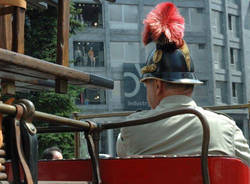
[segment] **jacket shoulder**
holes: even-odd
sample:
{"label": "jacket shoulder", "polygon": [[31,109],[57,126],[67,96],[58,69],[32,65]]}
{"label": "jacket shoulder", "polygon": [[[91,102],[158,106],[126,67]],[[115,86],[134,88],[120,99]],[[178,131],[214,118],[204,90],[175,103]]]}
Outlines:
{"label": "jacket shoulder", "polygon": [[229,119],[233,121],[235,120],[232,118],[232,117],[225,113],[220,111],[215,111],[208,109],[203,109],[205,110],[212,113],[216,113],[215,114],[224,116]]}

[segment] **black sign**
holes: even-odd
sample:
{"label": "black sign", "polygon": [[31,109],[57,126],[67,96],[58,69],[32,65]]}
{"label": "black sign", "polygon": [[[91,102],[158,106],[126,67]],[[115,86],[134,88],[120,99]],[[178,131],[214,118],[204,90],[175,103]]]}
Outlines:
{"label": "black sign", "polygon": [[146,97],[146,89],[142,83],[140,81],[141,76],[141,72],[140,71],[143,65],[144,64],[136,64],[128,63],[124,63],[123,66],[124,89],[124,110],[142,110],[149,109],[149,108]]}

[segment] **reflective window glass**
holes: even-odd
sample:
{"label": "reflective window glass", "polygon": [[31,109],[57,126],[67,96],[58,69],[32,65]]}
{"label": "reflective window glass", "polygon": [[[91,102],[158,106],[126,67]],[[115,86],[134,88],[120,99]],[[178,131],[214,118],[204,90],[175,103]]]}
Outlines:
{"label": "reflective window glass", "polygon": [[79,66],[100,67],[104,67],[104,53],[103,42],[89,42],[79,41],[75,41],[73,42],[74,56],[74,64],[75,66]]}
{"label": "reflective window glass", "polygon": [[80,11],[80,14],[75,17],[75,18],[83,24],[88,27],[97,27],[95,28],[103,27],[102,12],[102,5],[100,4],[81,3],[75,3],[75,6],[78,11]]}
{"label": "reflective window glass", "polygon": [[82,105],[99,104],[106,104],[106,95],[105,90],[99,89],[85,89],[81,94],[80,92],[78,99],[77,97],[76,104],[78,105]]}

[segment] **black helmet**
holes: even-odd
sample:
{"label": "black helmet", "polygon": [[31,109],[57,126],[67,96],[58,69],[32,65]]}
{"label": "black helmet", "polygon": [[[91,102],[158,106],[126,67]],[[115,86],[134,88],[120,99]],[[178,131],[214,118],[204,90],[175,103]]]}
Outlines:
{"label": "black helmet", "polygon": [[148,79],[158,79],[166,82],[180,84],[202,84],[202,82],[197,79],[194,73],[194,66],[192,60],[190,56],[189,50],[187,45],[183,39],[184,35],[184,18],[180,15],[178,10],[173,3],[168,2],[164,2],[159,4],[149,13],[144,21],[143,41],[145,45],[153,41],[156,43],[156,48],[149,55],[145,67],[143,67],[141,71],[143,75],[141,80],[142,82]]}
{"label": "black helmet", "polygon": [[177,49],[174,45],[157,45],[157,48],[152,51],[149,55],[147,59],[146,66],[143,67],[141,71],[143,75],[142,76],[141,82],[145,81],[147,79],[159,79],[166,82],[180,84],[202,84],[202,82],[197,79],[194,72],[194,66],[191,58],[189,52],[189,51],[187,46],[185,42],[184,44],[181,48]]}

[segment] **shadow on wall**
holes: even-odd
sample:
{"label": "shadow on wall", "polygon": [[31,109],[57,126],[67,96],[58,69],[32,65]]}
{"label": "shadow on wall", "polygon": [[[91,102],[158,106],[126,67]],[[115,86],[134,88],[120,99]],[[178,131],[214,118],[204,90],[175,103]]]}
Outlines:
{"label": "shadow on wall", "polygon": [[250,3],[249,1],[247,13],[245,18],[244,27],[246,29],[250,30]]}

